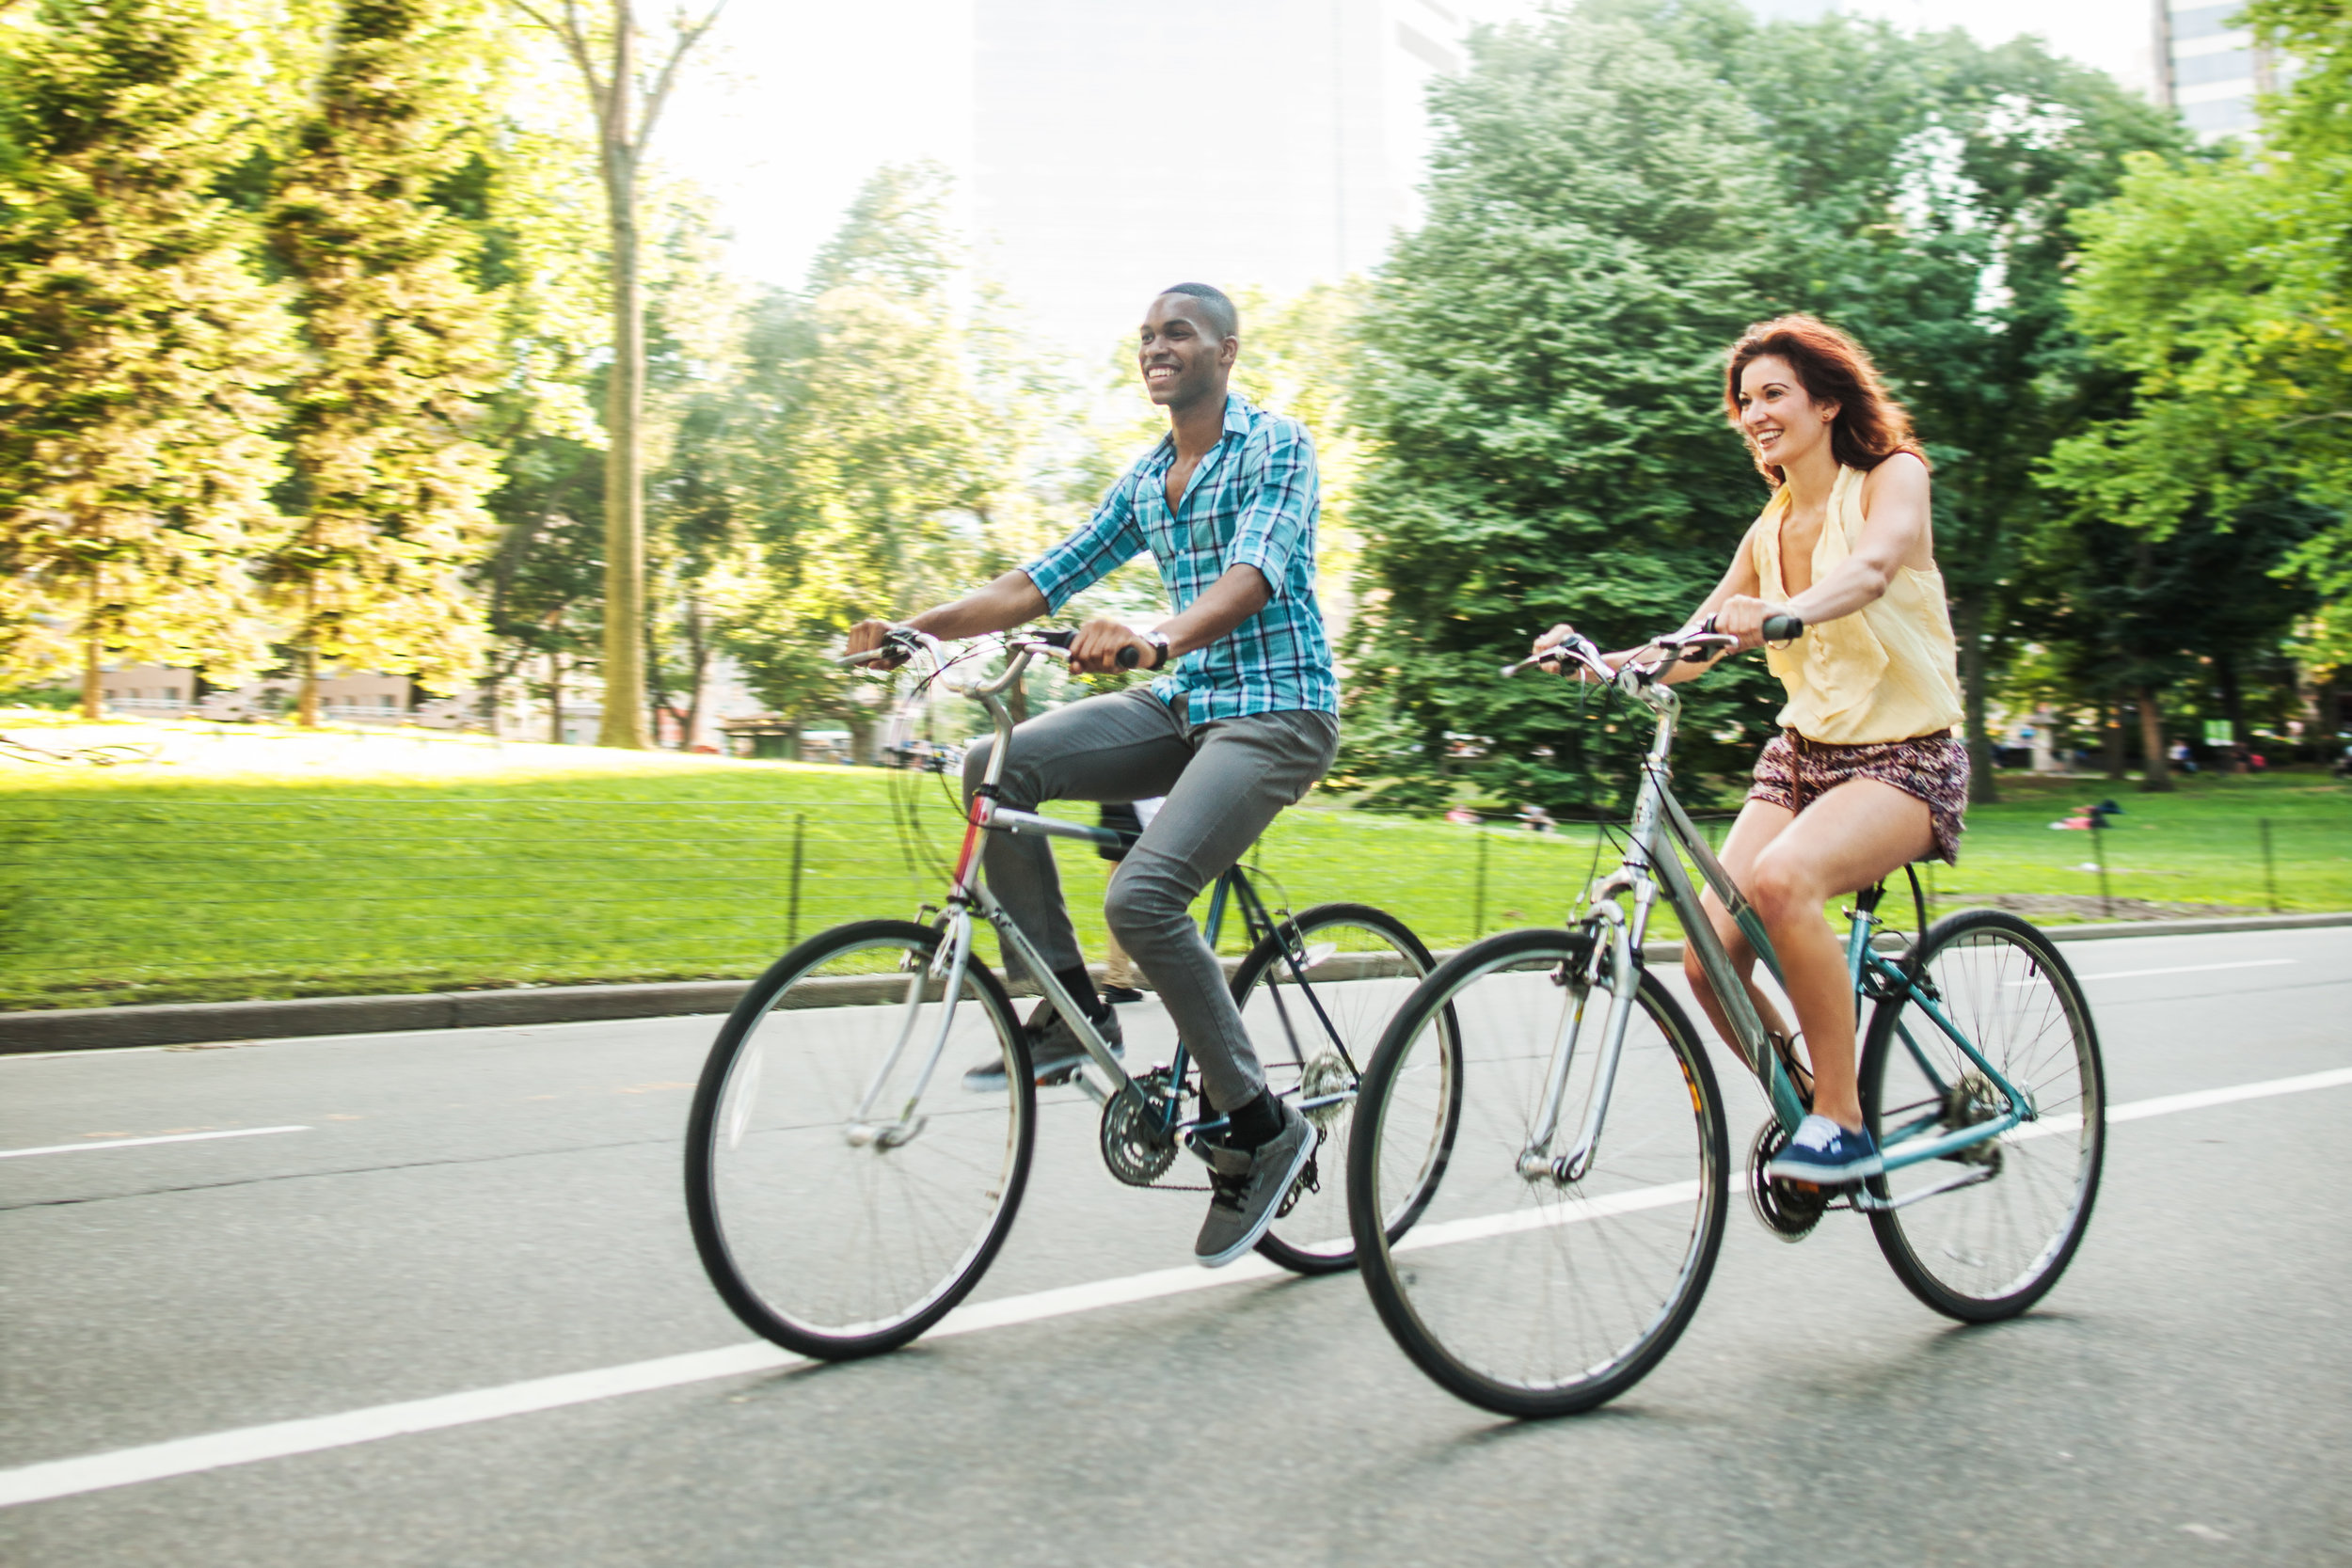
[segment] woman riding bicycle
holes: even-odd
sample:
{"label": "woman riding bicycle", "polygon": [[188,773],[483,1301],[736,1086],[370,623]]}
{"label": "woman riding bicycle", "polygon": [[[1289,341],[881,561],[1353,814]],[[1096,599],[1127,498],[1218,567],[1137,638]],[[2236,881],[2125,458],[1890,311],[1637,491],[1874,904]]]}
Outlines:
{"label": "woman riding bicycle", "polygon": [[[1968,781],[1968,752],[1952,732],[1963,717],[1953,634],[1931,537],[1929,467],[1901,407],[1891,399],[1859,344],[1812,317],[1788,316],[1752,327],[1729,352],[1726,409],[1775,492],[1692,626],[1708,618],[1742,650],[1760,646],[1766,617],[1791,613],[1810,628],[1803,640],[1767,654],[1788,696],[1720,859],[1756,911],[1772,941],[1811,1062],[1811,1114],[1766,1170],[1769,1177],[1836,1185],[1878,1174],[1881,1160],[1864,1125],[1855,1075],[1855,993],[1840,943],[1823,912],[1828,899],[1869,886],[1908,863],[1933,855],[1955,863]],[[1776,1044],[1791,1042],[1787,1022],[1753,982],[1756,955],[1711,891],[1704,907]],[[1737,1043],[1724,1011],[1692,955],[1685,962],[1694,993],[1724,1040]],[[1535,643],[1539,653],[1571,633],[1560,626]],[[1708,666],[1684,664],[1666,678],[1690,679]]]}

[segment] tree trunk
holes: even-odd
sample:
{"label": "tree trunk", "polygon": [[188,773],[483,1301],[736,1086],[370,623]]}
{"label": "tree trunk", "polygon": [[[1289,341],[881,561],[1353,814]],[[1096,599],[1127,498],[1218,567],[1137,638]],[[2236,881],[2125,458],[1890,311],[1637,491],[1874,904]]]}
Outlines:
{"label": "tree trunk", "polygon": [[2251,734],[2245,715],[2241,682],[2233,656],[2226,652],[2217,652],[2212,656],[2216,683],[2225,717],[2231,727],[2233,742],[2242,747],[2250,743]]}
{"label": "tree trunk", "polygon": [[1982,595],[1973,595],[1955,606],[1959,612],[1956,628],[1961,657],[1966,741],[1971,762],[1970,800],[1973,803],[1992,804],[1999,799],[1994,773],[1992,750],[1986,731],[1986,662],[1984,646]]}
{"label": "tree trunk", "polygon": [[296,722],[303,727],[314,727],[318,721],[317,664],[314,612],[316,582],[314,577],[306,579],[303,600],[302,639],[297,659],[298,671]]}
{"label": "tree trunk", "polygon": [[81,710],[84,720],[96,721],[103,718],[102,658],[102,635],[98,607],[101,590],[98,572],[93,568],[90,579],[85,628],[86,640]]}
{"label": "tree trunk", "polygon": [[644,610],[642,442],[644,359],[637,215],[637,150],[628,137],[628,96],[637,79],[633,8],[627,0],[616,0],[610,84],[613,100],[601,129],[611,244],[612,353],[608,389],[607,430],[604,701],[598,745],[644,750],[649,744],[644,709]]}
{"label": "tree trunk", "polygon": [[683,60],[714,22],[724,0],[715,0],[696,22],[680,8],[673,21],[670,52],[649,82],[640,71],[633,0],[610,0],[610,54],[599,70],[597,36],[572,3],[555,8],[514,0],[516,8],[560,38],[581,76],[595,117],[608,211],[612,340],[607,403],[607,560],[603,676],[605,694],[597,744],[630,749],[647,748],[644,655],[644,483],[642,453],[644,359],[637,203],[639,168],[644,148]]}
{"label": "tree trunk", "polygon": [[2102,705],[2103,721],[2103,747],[2106,774],[2109,781],[2118,782],[2124,780],[2127,774],[2126,737],[2121,696],[2114,696]]}
{"label": "tree trunk", "polygon": [[2331,764],[2344,754],[2337,739],[2343,713],[2342,700],[2343,689],[2338,676],[2332,674],[2318,686],[2315,694],[2316,738],[2320,747],[2322,760]]}
{"label": "tree trunk", "polygon": [[2147,792],[2168,792],[2173,787],[2169,778],[2163,719],[2154,689],[2142,686],[2135,691],[2145,759],[2141,790]]}
{"label": "tree trunk", "polygon": [[710,652],[703,610],[698,599],[691,594],[686,598],[686,626],[689,641],[690,660],[688,700],[683,721],[682,747],[691,750],[695,743],[702,724],[706,683]]}
{"label": "tree trunk", "polygon": [[306,645],[301,651],[296,709],[296,722],[306,728],[317,726],[319,703],[317,659],[315,648]]}
{"label": "tree trunk", "polygon": [[548,655],[548,684],[549,736],[550,743],[559,745],[564,744],[562,696],[562,662],[560,652],[551,650]]}

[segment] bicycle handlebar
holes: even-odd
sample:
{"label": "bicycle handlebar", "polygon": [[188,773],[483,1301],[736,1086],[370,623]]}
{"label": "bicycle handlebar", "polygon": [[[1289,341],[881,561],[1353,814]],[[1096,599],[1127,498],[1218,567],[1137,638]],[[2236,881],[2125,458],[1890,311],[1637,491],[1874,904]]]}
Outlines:
{"label": "bicycle handlebar", "polygon": [[[1076,634],[1073,628],[1047,630],[1032,634],[1024,640],[1067,654],[1072,647]],[[1131,644],[1120,649],[1116,656],[1115,662],[1122,670],[1136,669],[1141,660],[1138,651]]]}
{"label": "bicycle handlebar", "polygon": [[[1708,650],[1711,644],[1730,644],[1732,638],[1716,630],[1716,618],[1710,614],[1695,627],[1651,639],[1641,649],[1657,652],[1665,657],[1645,662],[1631,657],[1619,668],[1611,669],[1598,647],[1586,638],[1573,631],[1551,648],[1502,667],[1500,673],[1504,679],[1536,664],[1556,670],[1572,661],[1603,683],[1622,685],[1629,676],[1638,683],[1654,677],[1675,661],[1705,662],[1715,655]],[[1776,613],[1766,617],[1760,628],[1766,642],[1788,642],[1804,634],[1805,623],[1793,614]]]}

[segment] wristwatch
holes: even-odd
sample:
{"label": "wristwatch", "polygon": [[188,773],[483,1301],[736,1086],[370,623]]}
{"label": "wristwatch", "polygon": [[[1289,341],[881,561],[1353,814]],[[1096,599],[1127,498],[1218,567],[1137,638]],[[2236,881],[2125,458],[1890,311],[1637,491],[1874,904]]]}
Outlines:
{"label": "wristwatch", "polygon": [[1172,656],[1168,638],[1162,632],[1154,630],[1143,633],[1143,638],[1155,651],[1153,661],[1146,668],[1155,671],[1165,666]]}

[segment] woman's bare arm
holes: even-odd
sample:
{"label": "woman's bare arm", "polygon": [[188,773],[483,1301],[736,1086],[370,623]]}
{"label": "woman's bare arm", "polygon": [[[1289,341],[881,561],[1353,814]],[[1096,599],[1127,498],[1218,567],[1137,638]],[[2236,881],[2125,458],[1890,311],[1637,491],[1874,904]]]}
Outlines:
{"label": "woman's bare arm", "polygon": [[1772,613],[1788,612],[1812,626],[1852,614],[1883,596],[1898,571],[1907,566],[1926,570],[1933,567],[1930,479],[1924,461],[1906,451],[1885,460],[1866,477],[1862,501],[1866,522],[1852,553],[1810,587],[1780,605],[1744,593],[1724,601],[1718,618],[1719,630],[1740,637],[1742,649],[1761,644],[1761,622]]}

